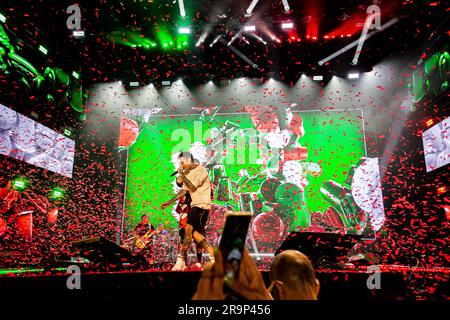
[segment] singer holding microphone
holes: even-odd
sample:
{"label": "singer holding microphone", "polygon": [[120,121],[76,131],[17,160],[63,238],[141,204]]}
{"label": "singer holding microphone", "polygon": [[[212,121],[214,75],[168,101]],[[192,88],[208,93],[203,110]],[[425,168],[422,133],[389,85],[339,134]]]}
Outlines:
{"label": "singer holding microphone", "polygon": [[195,164],[192,154],[188,152],[181,152],[179,156],[182,166],[178,169],[177,182],[182,181],[182,188],[176,196],[170,200],[162,204],[160,208],[164,209],[189,192],[191,197],[191,210],[188,216],[185,230],[185,234],[182,245],[182,255],[178,257],[175,265],[171,271],[183,271],[186,267],[185,261],[192,238],[199,246],[209,253],[210,257],[210,262],[214,264],[214,254],[212,246],[208,242],[203,234],[209,219],[209,211],[211,208],[211,186],[208,172],[205,167],[199,164]]}

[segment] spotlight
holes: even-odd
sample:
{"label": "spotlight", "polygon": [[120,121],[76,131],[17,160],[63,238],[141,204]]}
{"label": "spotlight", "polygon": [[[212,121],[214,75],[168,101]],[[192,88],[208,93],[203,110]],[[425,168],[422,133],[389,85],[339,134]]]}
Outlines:
{"label": "spotlight", "polygon": [[207,84],[209,85],[213,85],[213,81],[211,80],[209,80]]}
{"label": "spotlight", "polygon": [[249,35],[259,41],[265,45],[267,45],[267,42],[262,39],[262,38],[257,35],[253,33],[248,33]]}
{"label": "spotlight", "polygon": [[7,18],[6,19],[6,15],[5,17],[4,15],[0,13],[0,21],[1,23],[5,23]]}
{"label": "spotlight", "polygon": [[72,74],[73,77],[78,80],[80,77],[80,76],[77,72],[73,71]]}
{"label": "spotlight", "polygon": [[51,192],[51,196],[50,194],[51,199],[56,200],[60,200],[64,198],[65,196],[65,191],[63,189],[59,188],[54,188]]}
{"label": "spotlight", "polygon": [[135,81],[131,82],[129,84],[130,87],[138,87],[139,86],[139,82]]}
{"label": "spotlight", "polygon": [[179,34],[190,34],[191,31],[189,27],[180,27],[179,30]]}
{"label": "spotlight", "polygon": [[443,207],[444,213],[445,211],[446,218],[449,222],[450,220],[450,206],[447,205]]}
{"label": "spotlight", "polygon": [[218,9],[217,12],[216,16],[220,19],[226,19],[227,17],[227,15],[223,9]]}
{"label": "spotlight", "polygon": [[427,127],[430,127],[434,124],[434,120],[432,119],[428,119],[426,122]]}
{"label": "spotlight", "polygon": [[44,54],[45,55],[49,54],[48,53],[48,51],[45,47],[44,48],[41,44],[38,49],[38,50]]}
{"label": "spotlight", "polygon": [[290,7],[288,1],[286,0],[282,0],[283,5],[285,13],[289,12],[290,11]]}
{"label": "spotlight", "polygon": [[232,39],[226,44],[229,46],[239,37],[241,36],[241,31],[239,31],[239,32],[232,37]]}
{"label": "spotlight", "polygon": [[180,16],[184,18],[185,16],[186,18],[186,14],[184,4],[184,0],[178,0],[180,11]]}
{"label": "spotlight", "polygon": [[281,28],[284,29],[293,29],[294,25],[292,22],[284,22],[286,23],[282,23]]}
{"label": "spotlight", "polygon": [[349,73],[348,75],[348,79],[358,79],[359,77],[359,73]]}
{"label": "spotlight", "polygon": [[272,83],[274,82],[273,78],[269,78],[269,82]]}
{"label": "spotlight", "polygon": [[442,194],[446,193],[447,190],[446,186],[441,186],[437,188],[437,192],[438,194]]}
{"label": "spotlight", "polygon": [[12,182],[12,184],[13,188],[17,190],[17,191],[21,191],[25,190],[28,186],[28,179],[27,179],[23,177],[16,177]]}
{"label": "spotlight", "polygon": [[162,81],[162,85],[165,86],[170,86],[171,85],[171,81],[165,80],[166,81]]}
{"label": "spotlight", "polygon": [[256,27],[253,25],[246,25],[248,26],[244,26],[244,31],[256,31]]}
{"label": "spotlight", "polygon": [[72,33],[72,35],[76,38],[80,39],[84,38],[85,34],[85,32],[81,30],[74,30]]}
{"label": "spotlight", "polygon": [[218,35],[213,41],[210,45],[210,47],[212,47],[216,44],[219,39],[220,39],[221,35]]}
{"label": "spotlight", "polygon": [[204,31],[206,32],[203,32],[196,44],[195,46],[198,47],[204,42],[208,34],[208,32]]}
{"label": "spotlight", "polygon": [[321,75],[315,75],[317,76],[313,76],[313,81],[322,81],[323,80],[323,76]]}
{"label": "spotlight", "polygon": [[250,17],[251,16],[254,9],[259,0],[252,0],[252,1],[249,7],[247,8],[245,16],[248,17]]}
{"label": "spotlight", "polygon": [[69,128],[65,128],[63,131],[63,135],[69,138],[72,137],[73,133],[71,129]]}

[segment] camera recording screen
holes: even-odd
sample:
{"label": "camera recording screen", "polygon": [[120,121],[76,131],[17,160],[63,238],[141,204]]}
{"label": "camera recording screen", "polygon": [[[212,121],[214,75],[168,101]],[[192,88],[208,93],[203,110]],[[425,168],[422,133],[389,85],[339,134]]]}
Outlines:
{"label": "camera recording screen", "polygon": [[229,278],[236,278],[239,274],[239,269],[242,258],[243,250],[246,241],[249,224],[252,217],[251,214],[243,214],[241,215],[237,214],[227,216],[223,233],[220,244],[220,248],[223,256],[225,276]]}

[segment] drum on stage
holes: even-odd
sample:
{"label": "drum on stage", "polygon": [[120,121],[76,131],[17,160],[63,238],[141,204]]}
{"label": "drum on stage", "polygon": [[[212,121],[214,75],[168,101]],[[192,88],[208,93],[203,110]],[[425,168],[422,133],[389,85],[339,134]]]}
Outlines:
{"label": "drum on stage", "polygon": [[260,192],[261,194],[267,202],[275,202],[275,193],[277,189],[280,185],[281,184],[279,180],[275,178],[269,178],[262,182],[262,183],[260,187]]}
{"label": "drum on stage", "polygon": [[279,206],[276,211],[283,221],[290,229],[296,225],[306,229],[310,224],[310,217],[306,207],[305,197],[304,193],[300,187],[294,184],[285,182],[278,187],[275,193],[275,197],[277,202]]}
{"label": "drum on stage", "polygon": [[253,192],[251,193],[243,193],[239,195],[239,206],[241,211],[246,212],[252,212],[253,216],[255,216],[261,213],[262,208],[263,204],[262,200],[258,198],[258,194]]}
{"label": "drum on stage", "polygon": [[279,185],[275,192],[275,198],[278,203],[285,207],[296,208],[303,206],[304,198],[304,193],[301,188],[296,185],[292,183],[285,182],[285,183]]}
{"label": "drum on stage", "polygon": [[226,173],[224,165],[218,164],[219,165],[214,165],[210,171],[210,180],[216,187],[218,184],[220,179],[226,177]]}
{"label": "drum on stage", "polygon": [[216,188],[217,194],[216,200],[220,201],[233,201],[232,183],[230,178],[220,178],[218,181],[217,190]]}

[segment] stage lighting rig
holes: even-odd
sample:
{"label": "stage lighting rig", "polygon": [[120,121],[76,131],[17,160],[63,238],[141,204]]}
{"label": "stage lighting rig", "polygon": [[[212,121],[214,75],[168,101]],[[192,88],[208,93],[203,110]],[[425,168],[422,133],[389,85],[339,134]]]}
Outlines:
{"label": "stage lighting rig", "polygon": [[259,1],[260,0],[252,0],[252,1],[249,7],[247,8],[245,16],[248,17],[252,16],[253,12],[253,11],[255,7]]}

